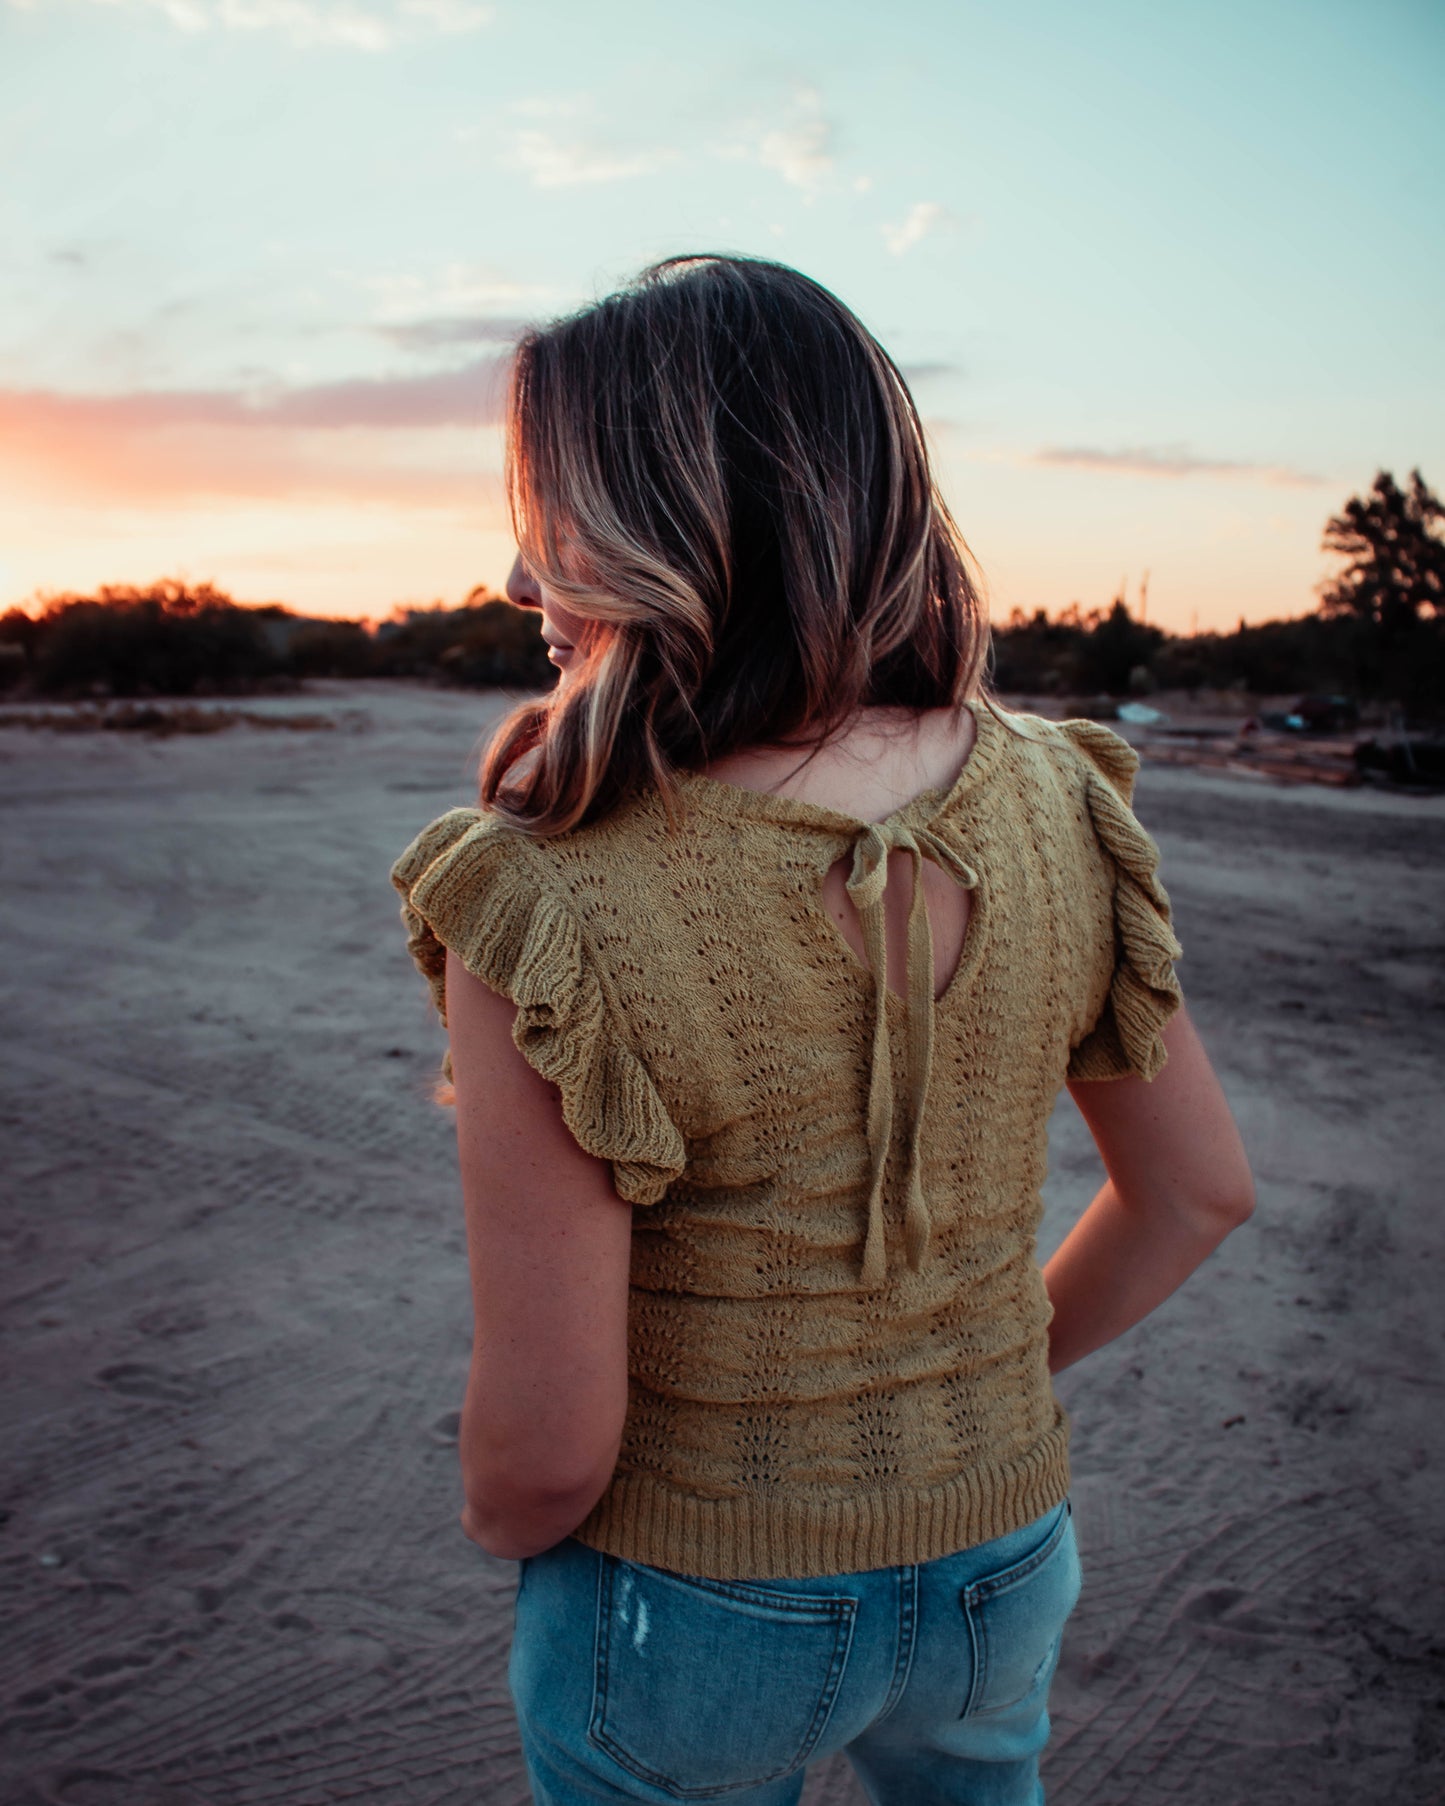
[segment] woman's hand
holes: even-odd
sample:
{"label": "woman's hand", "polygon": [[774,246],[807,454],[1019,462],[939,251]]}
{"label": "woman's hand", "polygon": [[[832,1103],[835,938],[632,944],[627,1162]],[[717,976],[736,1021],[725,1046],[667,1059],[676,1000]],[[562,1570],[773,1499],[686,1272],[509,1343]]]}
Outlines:
{"label": "woman's hand", "polygon": [[1168,1063],[1151,1083],[1136,1077],[1074,1083],[1069,1089],[1099,1148],[1109,1178],[1043,1271],[1054,1313],[1050,1331],[1050,1368],[1056,1373],[1126,1331],[1167,1298],[1254,1209],[1254,1183],[1232,1114],[1191,1021],[1181,1008],[1164,1032]]}
{"label": "woman's hand", "polygon": [[616,1463],[627,1399],[627,1316],[632,1209],[614,1191],[610,1165],[583,1152],[563,1123],[558,1095],[527,1063],[511,1039],[516,1008],[475,978],[451,952],[447,953],[446,998],[474,1311],[473,1350],[459,1437],[466,1505],[461,1522],[466,1535],[492,1554],[515,1560],[552,1546],[580,1525],[609,1483]]}

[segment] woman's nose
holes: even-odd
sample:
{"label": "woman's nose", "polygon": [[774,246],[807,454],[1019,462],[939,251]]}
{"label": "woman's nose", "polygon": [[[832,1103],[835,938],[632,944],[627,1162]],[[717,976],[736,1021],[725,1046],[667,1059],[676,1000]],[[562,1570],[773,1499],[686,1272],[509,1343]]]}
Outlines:
{"label": "woman's nose", "polygon": [[505,586],[506,596],[518,607],[540,609],[542,602],[540,590],[519,553],[508,575]]}

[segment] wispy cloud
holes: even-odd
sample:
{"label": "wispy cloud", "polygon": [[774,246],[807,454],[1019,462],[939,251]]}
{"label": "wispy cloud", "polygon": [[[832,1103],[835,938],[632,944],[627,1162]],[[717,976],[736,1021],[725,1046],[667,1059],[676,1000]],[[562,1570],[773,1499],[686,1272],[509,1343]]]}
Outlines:
{"label": "wispy cloud", "polygon": [[909,384],[922,383],[959,374],[961,366],[947,361],[920,361],[899,365],[900,372]]}
{"label": "wispy cloud", "polygon": [[[298,48],[334,47],[381,53],[402,42],[426,36],[467,34],[485,27],[493,19],[493,7],[470,0],[373,0],[369,5],[350,0],[89,0],[89,3],[130,11],[156,13],[177,29],[195,35],[213,30],[276,35]],[[5,0],[16,10],[55,9],[71,0]]]}
{"label": "wispy cloud", "polygon": [[467,34],[480,29],[493,22],[494,10],[490,5],[476,3],[472,0],[401,0],[400,12],[405,19],[418,21],[445,35]]}
{"label": "wispy cloud", "polygon": [[821,95],[814,88],[800,88],[794,95],[794,117],[764,132],[758,146],[757,157],[763,167],[776,170],[786,182],[807,192],[815,190],[829,177],[834,167],[832,122],[823,114]]}
{"label": "wispy cloud", "polygon": [[1096,447],[1046,447],[1030,455],[1024,462],[1050,466],[1092,470],[1124,475],[1176,479],[1200,476],[1241,478],[1287,487],[1313,487],[1328,480],[1321,475],[1287,467],[1265,465],[1245,460],[1208,457],[1192,453],[1185,445],[1176,445],[1111,449]]}
{"label": "wispy cloud", "polygon": [[903,256],[949,217],[946,209],[939,203],[932,201],[914,203],[902,221],[895,223],[884,223],[880,229],[886,245],[892,256]]}
{"label": "wispy cloud", "polygon": [[489,355],[456,369],[413,376],[352,378],[334,382],[246,389],[149,390],[110,395],[74,394],[51,390],[0,390],[0,437],[10,438],[27,425],[45,419],[149,431],[203,425],[212,427],[406,430],[477,426],[498,421],[505,384],[505,361]]}
{"label": "wispy cloud", "polygon": [[730,159],[752,161],[779,174],[785,182],[812,196],[830,179],[836,166],[833,123],[824,111],[822,97],[818,89],[805,85],[794,88],[789,104],[765,119],[755,117],[741,124],[729,139],[717,147],[718,154]]}
{"label": "wispy cloud", "polygon": [[549,132],[534,128],[524,128],[516,132],[504,163],[528,176],[536,187],[567,187],[614,182],[652,174],[676,159],[676,152],[664,147],[624,149],[593,141],[560,138]]}
{"label": "wispy cloud", "polygon": [[448,427],[472,427],[498,421],[505,385],[505,360],[486,356],[454,369],[418,376],[360,378],[288,388],[269,396],[245,398],[236,419],[240,423],[251,421],[320,428],[369,427],[389,430]]}
{"label": "wispy cloud", "polygon": [[515,117],[542,119],[575,118],[589,111],[588,103],[580,97],[556,95],[524,96],[510,102],[507,107],[508,114]]}
{"label": "wispy cloud", "polygon": [[445,354],[461,347],[484,345],[510,347],[534,321],[560,298],[546,286],[518,282],[488,267],[452,264],[430,274],[394,273],[348,277],[372,297],[374,312],[369,331],[402,350],[422,354]]}
{"label": "wispy cloud", "polygon": [[520,317],[492,317],[468,315],[455,315],[426,318],[394,324],[379,324],[373,330],[389,342],[403,349],[423,352],[476,343],[511,344],[526,330],[532,322]]}
{"label": "wispy cloud", "polygon": [[431,273],[397,272],[374,274],[339,273],[372,296],[380,322],[399,324],[418,319],[465,314],[478,316],[507,313],[555,298],[554,292],[545,286],[517,281],[489,267],[452,262]]}

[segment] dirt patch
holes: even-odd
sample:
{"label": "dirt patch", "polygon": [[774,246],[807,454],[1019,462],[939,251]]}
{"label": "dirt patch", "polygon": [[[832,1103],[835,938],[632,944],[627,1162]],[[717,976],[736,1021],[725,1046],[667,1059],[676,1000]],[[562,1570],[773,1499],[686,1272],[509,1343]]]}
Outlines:
{"label": "dirt patch", "polygon": [[[1,968],[0,1121],[11,1193],[0,1250],[7,1456],[0,1512],[0,1797],[20,1802],[275,1806],[355,1797],[384,1806],[522,1806],[527,1797],[504,1675],[514,1571],[461,1538],[454,1440],[471,1323],[450,1123],[429,1101],[440,1037],[402,947],[388,864],[425,820],[471,795],[476,737],[505,701],[397,685],[319,686],[306,708],[338,723],[363,709],[366,733],[0,733],[1,905],[9,955]],[[1442,1233],[1440,886],[1445,804],[1357,791],[1286,790],[1146,765],[1138,807],[1160,842],[1184,948],[1184,984],[1238,1114],[1260,1179],[1259,1215],[1154,1319],[1066,1376],[1086,1592],[1068,1632],[1045,1771],[1051,1806],[1421,1803],[1441,1795],[1438,1458],[1445,1389],[1434,1287]],[[1098,1179],[1093,1147],[1067,1102],[1055,1120],[1044,1245],[1060,1238]],[[807,1806],[862,1799],[837,1759],[809,1778]]]}
{"label": "dirt patch", "polygon": [[336,713],[262,712],[219,706],[139,703],[72,705],[39,709],[11,708],[0,711],[0,727],[70,733],[121,732],[163,738],[179,735],[209,735],[240,726],[301,732],[326,732],[340,725]]}

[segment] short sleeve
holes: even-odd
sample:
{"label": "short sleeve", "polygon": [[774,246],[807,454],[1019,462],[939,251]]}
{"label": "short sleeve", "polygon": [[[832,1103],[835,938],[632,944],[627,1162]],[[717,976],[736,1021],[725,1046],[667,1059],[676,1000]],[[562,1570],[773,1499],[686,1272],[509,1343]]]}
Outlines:
{"label": "short sleeve", "polygon": [[1112,865],[1115,965],[1106,1001],[1098,1021],[1072,1051],[1067,1074],[1071,1080],[1109,1079],[1134,1074],[1153,1080],[1167,1061],[1161,1032],[1183,1002],[1174,966],[1182,951],[1172,929],[1171,904],[1158,876],[1159,849],[1134,816],[1131,805],[1139,757],[1130,745],[1110,729],[1092,721],[1076,720],[1059,724],[1082,763],[1089,816],[1100,847]]}
{"label": "short sleeve", "polygon": [[413,959],[428,982],[437,1010],[445,1022],[445,963],[449,948],[477,978],[518,1006],[512,1039],[529,1064],[561,1093],[563,1120],[583,1150],[612,1163],[618,1195],[635,1204],[656,1204],[685,1169],[684,1141],[613,1011],[571,903],[524,837],[475,810],[455,809],[420,833],[392,869]]}

